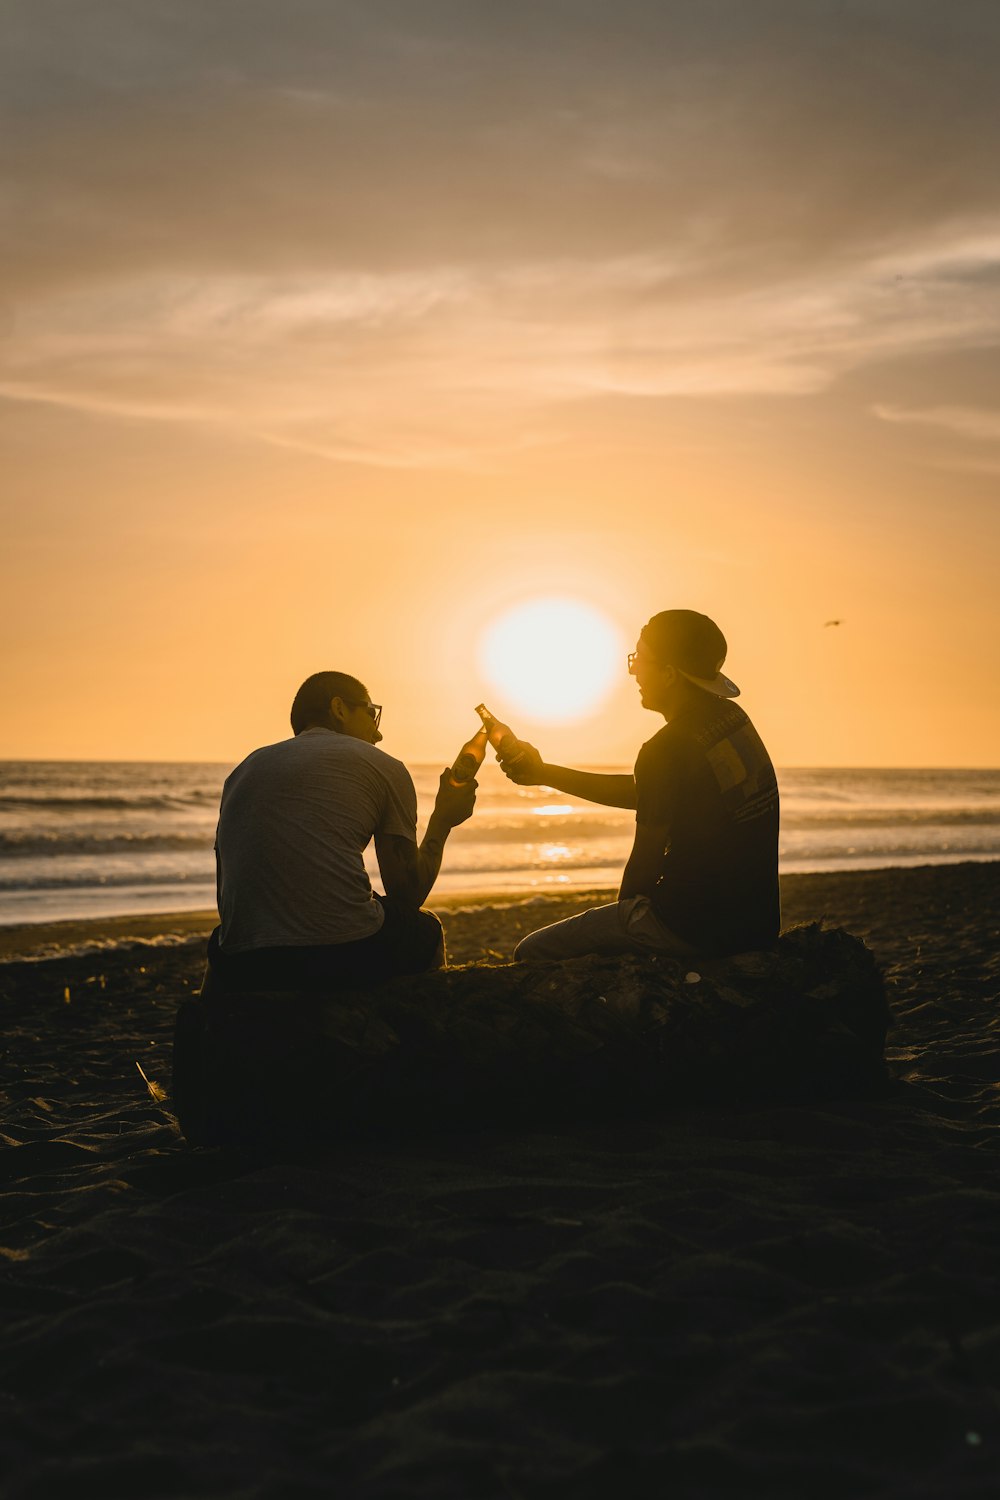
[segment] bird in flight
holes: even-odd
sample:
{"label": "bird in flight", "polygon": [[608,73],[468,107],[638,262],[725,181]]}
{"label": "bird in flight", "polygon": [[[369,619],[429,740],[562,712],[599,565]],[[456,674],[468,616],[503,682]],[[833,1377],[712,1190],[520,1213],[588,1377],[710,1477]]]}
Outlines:
{"label": "bird in flight", "polygon": [[832,619],[824,622],[824,628],[841,625],[843,621],[839,619]]}

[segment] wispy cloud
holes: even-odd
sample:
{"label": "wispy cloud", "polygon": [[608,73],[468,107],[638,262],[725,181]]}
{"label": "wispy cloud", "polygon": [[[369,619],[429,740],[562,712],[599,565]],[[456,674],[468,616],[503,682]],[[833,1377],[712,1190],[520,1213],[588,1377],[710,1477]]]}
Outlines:
{"label": "wispy cloud", "polygon": [[1000,410],[942,406],[919,409],[877,404],[873,409],[877,416],[886,422],[921,425],[945,430],[964,438],[989,442],[1000,442]]}
{"label": "wispy cloud", "polygon": [[290,0],[281,4],[41,0],[15,9],[0,70],[0,271],[14,317],[0,340],[2,394],[121,418],[211,424],[325,455],[386,464],[473,463],[570,432],[576,404],[606,397],[814,396],[863,365],[983,347],[1000,338],[1000,193],[995,166],[1000,100],[995,85],[1000,15],[992,6],[967,7],[960,27],[932,0],[774,0],[760,6],[725,0],[689,8],[652,0],[580,1],[569,40],[563,3],[454,4],[454,0],[371,0],[363,7]]}
{"label": "wispy cloud", "polygon": [[[366,463],[478,462],[505,446],[552,439],[569,404],[606,396],[808,395],[824,390],[840,375],[872,361],[987,344],[1000,324],[1000,233],[958,225],[931,250],[900,245],[790,278],[733,274],[731,251],[719,248],[720,280],[707,279],[705,254],[638,255],[609,261],[563,260],[517,264],[488,271],[458,264],[409,271],[272,276],[146,276],[33,299],[23,305],[5,341],[0,391],[10,399],[43,401],[121,417],[221,424],[267,440]],[[970,437],[993,437],[997,416],[950,406],[918,411],[886,404],[876,409],[885,420],[930,422]],[[976,277],[955,276],[976,244]],[[905,279],[889,267],[907,265]]]}

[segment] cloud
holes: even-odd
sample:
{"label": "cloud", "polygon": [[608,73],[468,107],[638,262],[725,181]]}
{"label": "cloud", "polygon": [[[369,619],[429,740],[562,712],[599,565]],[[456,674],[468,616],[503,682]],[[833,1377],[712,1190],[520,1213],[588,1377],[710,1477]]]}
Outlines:
{"label": "cloud", "polygon": [[[572,404],[600,398],[815,394],[858,365],[931,349],[972,348],[988,340],[1000,314],[1000,276],[955,277],[973,243],[980,274],[988,247],[996,247],[1000,273],[1000,233],[958,225],[949,239],[941,235],[935,254],[902,246],[808,276],[771,280],[747,288],[727,283],[725,250],[717,283],[693,255],[519,264],[487,271],[457,264],[411,271],[290,276],[147,276],[36,299],[22,310],[7,338],[0,391],[10,399],[42,401],[122,417],[215,424],[318,453],[384,463],[478,462],[507,445],[556,440]],[[888,421],[921,419],[887,406],[879,410]],[[904,280],[886,268],[906,264]]]}
{"label": "cloud", "polygon": [[956,18],[920,0],[705,0],[697,6],[638,0],[478,4],[455,0],[330,5],[326,0],[157,0],[40,0],[14,7],[0,77],[7,127],[0,130],[0,265],[14,317],[0,344],[2,393],[121,418],[210,423],[309,451],[382,463],[476,463],[511,446],[560,440],[578,403],[608,397],[810,396],[864,364],[986,344],[1000,314],[1000,197],[994,159],[1000,112],[994,72],[1000,34],[997,8],[972,3]]}
{"label": "cloud", "polygon": [[785,271],[836,262],[847,248],[990,213],[998,202],[994,155],[1000,116],[995,80],[1000,19],[993,6],[965,5],[959,19],[920,1],[706,0],[699,6],[637,0],[511,3],[500,9],[466,0],[331,5],[325,0],[157,0],[36,0],[15,7],[0,69],[0,99],[7,100],[0,156],[8,184],[5,284],[27,290],[153,270],[259,274],[356,269],[390,270],[455,263],[485,267],[570,258],[614,260],[676,246],[694,250],[724,241],[741,251],[732,266]]}
{"label": "cloud", "polygon": [[946,430],[963,438],[969,438],[977,441],[1000,442],[1000,410],[989,410],[973,408],[942,406],[920,409],[910,409],[888,405],[877,405],[872,409],[880,419],[892,423],[917,424]]}

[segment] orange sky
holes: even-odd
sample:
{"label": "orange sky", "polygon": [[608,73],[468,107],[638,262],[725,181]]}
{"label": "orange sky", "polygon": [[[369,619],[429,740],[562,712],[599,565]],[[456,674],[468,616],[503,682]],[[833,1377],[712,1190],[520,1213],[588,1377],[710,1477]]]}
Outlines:
{"label": "orange sky", "polygon": [[[0,757],[233,759],[287,732],[288,702],[302,676],[329,666],[358,673],[385,707],[384,747],[408,760],[448,760],[475,725],[470,708],[488,693],[475,659],[481,632],[510,603],[555,591],[593,602],[631,642],[650,613],[682,606],[713,614],[731,642],[727,668],[779,765],[1000,765],[994,689],[1000,458],[1000,188],[996,171],[1000,17],[994,8],[866,0],[702,3],[365,4],[33,0],[3,6],[0,400],[4,519]],[[623,664],[621,690],[595,715],[567,729],[518,718],[516,701],[491,703],[555,759],[626,762],[659,722],[639,709]]]}

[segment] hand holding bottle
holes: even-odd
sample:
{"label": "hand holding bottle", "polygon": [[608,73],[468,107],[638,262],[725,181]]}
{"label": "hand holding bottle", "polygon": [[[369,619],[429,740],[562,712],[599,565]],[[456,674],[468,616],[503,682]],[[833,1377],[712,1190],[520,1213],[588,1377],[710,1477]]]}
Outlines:
{"label": "hand holding bottle", "polygon": [[451,829],[466,821],[472,816],[476,798],[477,784],[474,778],[456,784],[453,775],[452,768],[446,768],[441,774],[439,785],[431,818]]}
{"label": "hand holding bottle", "polygon": [[522,740],[515,742],[515,755],[510,759],[500,758],[500,766],[509,780],[520,786],[534,786],[548,784],[543,774],[543,763],[541,755],[537,748],[528,742]]}

